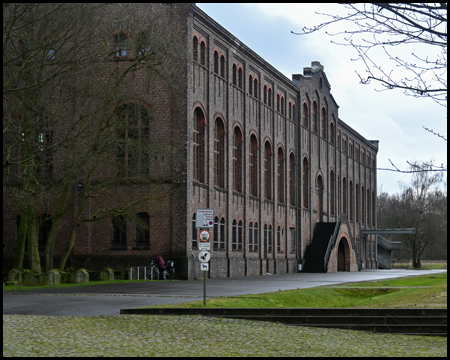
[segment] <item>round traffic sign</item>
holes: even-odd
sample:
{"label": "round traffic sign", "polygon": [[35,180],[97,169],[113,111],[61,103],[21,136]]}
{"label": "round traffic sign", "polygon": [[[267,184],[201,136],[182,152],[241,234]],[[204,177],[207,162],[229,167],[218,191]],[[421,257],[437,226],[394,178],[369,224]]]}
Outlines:
{"label": "round traffic sign", "polygon": [[200,261],[200,262],[204,263],[209,262],[210,258],[211,258],[211,254],[207,251],[200,251],[198,257]]}
{"label": "round traffic sign", "polygon": [[204,242],[208,242],[210,238],[211,235],[210,234],[208,230],[201,230],[199,233],[199,237],[200,241]]}

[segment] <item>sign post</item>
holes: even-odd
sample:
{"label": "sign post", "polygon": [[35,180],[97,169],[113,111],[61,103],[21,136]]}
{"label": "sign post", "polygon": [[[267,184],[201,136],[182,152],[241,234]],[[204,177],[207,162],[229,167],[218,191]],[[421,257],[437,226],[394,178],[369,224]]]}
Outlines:
{"label": "sign post", "polygon": [[199,233],[199,241],[200,239],[199,248],[200,251],[198,255],[201,265],[201,269],[204,273],[204,277],[203,284],[204,282],[203,297],[203,305],[206,306],[206,274],[209,269],[209,261],[211,257],[210,250],[210,242],[211,233],[206,229],[214,227],[214,209],[196,209],[195,227],[201,229]]}

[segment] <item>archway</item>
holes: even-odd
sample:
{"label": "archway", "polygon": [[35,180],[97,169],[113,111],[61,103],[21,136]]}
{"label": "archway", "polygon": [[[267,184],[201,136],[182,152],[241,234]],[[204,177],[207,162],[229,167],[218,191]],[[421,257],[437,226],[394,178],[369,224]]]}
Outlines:
{"label": "archway", "polygon": [[345,237],[341,238],[341,239],[339,243],[338,250],[338,254],[337,271],[350,271],[350,253],[349,248],[348,241]]}

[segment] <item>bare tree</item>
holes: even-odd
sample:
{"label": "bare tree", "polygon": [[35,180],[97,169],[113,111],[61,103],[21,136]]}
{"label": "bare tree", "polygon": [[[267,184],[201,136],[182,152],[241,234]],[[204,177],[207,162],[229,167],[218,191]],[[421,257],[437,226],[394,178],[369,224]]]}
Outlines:
{"label": "bare tree", "polygon": [[[442,249],[446,244],[446,226],[447,222],[446,201],[446,194],[438,186],[442,185],[443,172],[413,171],[417,167],[421,168],[427,165],[411,162],[412,180],[410,185],[402,184],[402,188],[401,192],[390,196],[386,193],[381,192],[378,196],[377,203],[377,211],[378,225],[381,227],[391,228],[400,227],[400,228],[411,227],[416,229],[416,233],[401,236],[405,244],[405,248],[413,262],[413,267],[417,268],[421,267],[421,262],[424,252],[427,248]],[[427,161],[426,164],[432,164],[432,161]]]}
{"label": "bare tree", "polygon": [[[20,214],[14,267],[22,268],[27,237],[30,268],[34,272],[41,273],[38,238],[40,221],[53,220],[45,246],[45,271],[53,269],[53,251],[63,216],[68,209],[72,209],[75,201],[78,205],[70,240],[60,265],[61,270],[74,244],[78,228],[82,222],[92,220],[83,212],[87,199],[105,195],[107,187],[117,178],[126,183],[126,179],[117,167],[115,154],[122,148],[146,158],[171,151],[169,146],[158,146],[153,142],[138,141],[132,136],[124,138],[118,133],[118,120],[113,108],[139,95],[132,85],[132,74],[136,74],[158,84],[173,90],[172,78],[183,57],[175,50],[180,48],[178,31],[169,31],[168,18],[156,8],[143,14],[130,11],[131,4],[117,4],[113,7],[108,4],[3,4],[3,192],[6,199],[20,208]],[[135,51],[132,61],[110,61],[114,57],[119,57],[131,49]],[[139,203],[133,199],[123,199],[120,206],[123,212]],[[147,176],[146,181],[152,183],[161,181],[161,175],[154,171],[155,177]],[[99,213],[111,214],[114,210],[101,206]],[[38,211],[53,215],[37,218]],[[138,201],[150,200],[153,194]],[[135,35],[124,38],[125,33]],[[73,191],[82,185],[81,191]]]}
{"label": "bare tree", "polygon": [[[323,14],[331,19],[311,28],[304,27],[300,33],[291,32],[297,35],[311,34],[324,28],[330,28],[331,32],[325,32],[330,36],[339,38],[334,44],[353,47],[359,56],[354,60],[361,60],[365,66],[365,74],[357,73],[361,84],[368,84],[374,81],[381,85],[380,91],[396,89],[400,89],[408,96],[430,98],[440,105],[446,107],[447,103],[447,3],[436,4],[420,3],[363,3],[359,4],[342,3],[348,13],[343,16],[332,14]],[[402,170],[392,163],[393,169],[378,169],[405,173],[419,171],[447,171],[447,165],[442,164],[437,166],[424,163],[422,168],[416,166],[407,170]],[[346,26],[344,31],[333,31],[333,25],[339,24]],[[430,129],[424,128],[428,131],[446,141],[446,138]]]}
{"label": "bare tree", "polygon": [[[357,4],[345,3],[345,8],[350,11],[346,16],[324,14],[332,19],[311,28],[304,27],[301,33],[293,33],[299,35],[312,33],[337,23],[345,22],[346,30],[328,34],[332,36],[342,35],[343,42],[332,42],[340,45],[351,46],[358,52],[358,58],[363,61],[366,67],[366,75],[358,74],[362,83],[366,84],[373,80],[379,82],[385,90],[392,89],[403,89],[406,95],[431,98],[441,105],[446,106],[447,94],[447,4],[383,3],[371,3]],[[392,53],[399,46],[406,46],[413,43],[417,53],[413,52],[411,59],[400,58]],[[393,67],[378,63],[370,56],[376,48],[381,48]],[[405,70],[408,75],[398,71],[399,68]]]}

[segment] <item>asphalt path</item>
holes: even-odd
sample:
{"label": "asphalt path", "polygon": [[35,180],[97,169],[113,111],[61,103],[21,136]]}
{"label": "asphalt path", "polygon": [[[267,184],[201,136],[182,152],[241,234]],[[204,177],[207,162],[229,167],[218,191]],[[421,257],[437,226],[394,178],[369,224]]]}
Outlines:
{"label": "asphalt path", "polygon": [[[99,316],[118,315],[121,308],[130,308],[157,305],[181,303],[203,299],[203,279],[184,281],[160,281],[132,283],[91,285],[65,288],[29,289],[3,292],[3,314],[64,316]],[[344,283],[388,279],[403,277],[442,273],[448,270],[405,270],[401,269],[385,270],[371,270],[367,269],[359,272],[315,273],[303,273],[215,279],[206,279],[206,293],[207,299],[216,297],[263,293],[283,290],[300,289],[328,285],[335,285]]]}

